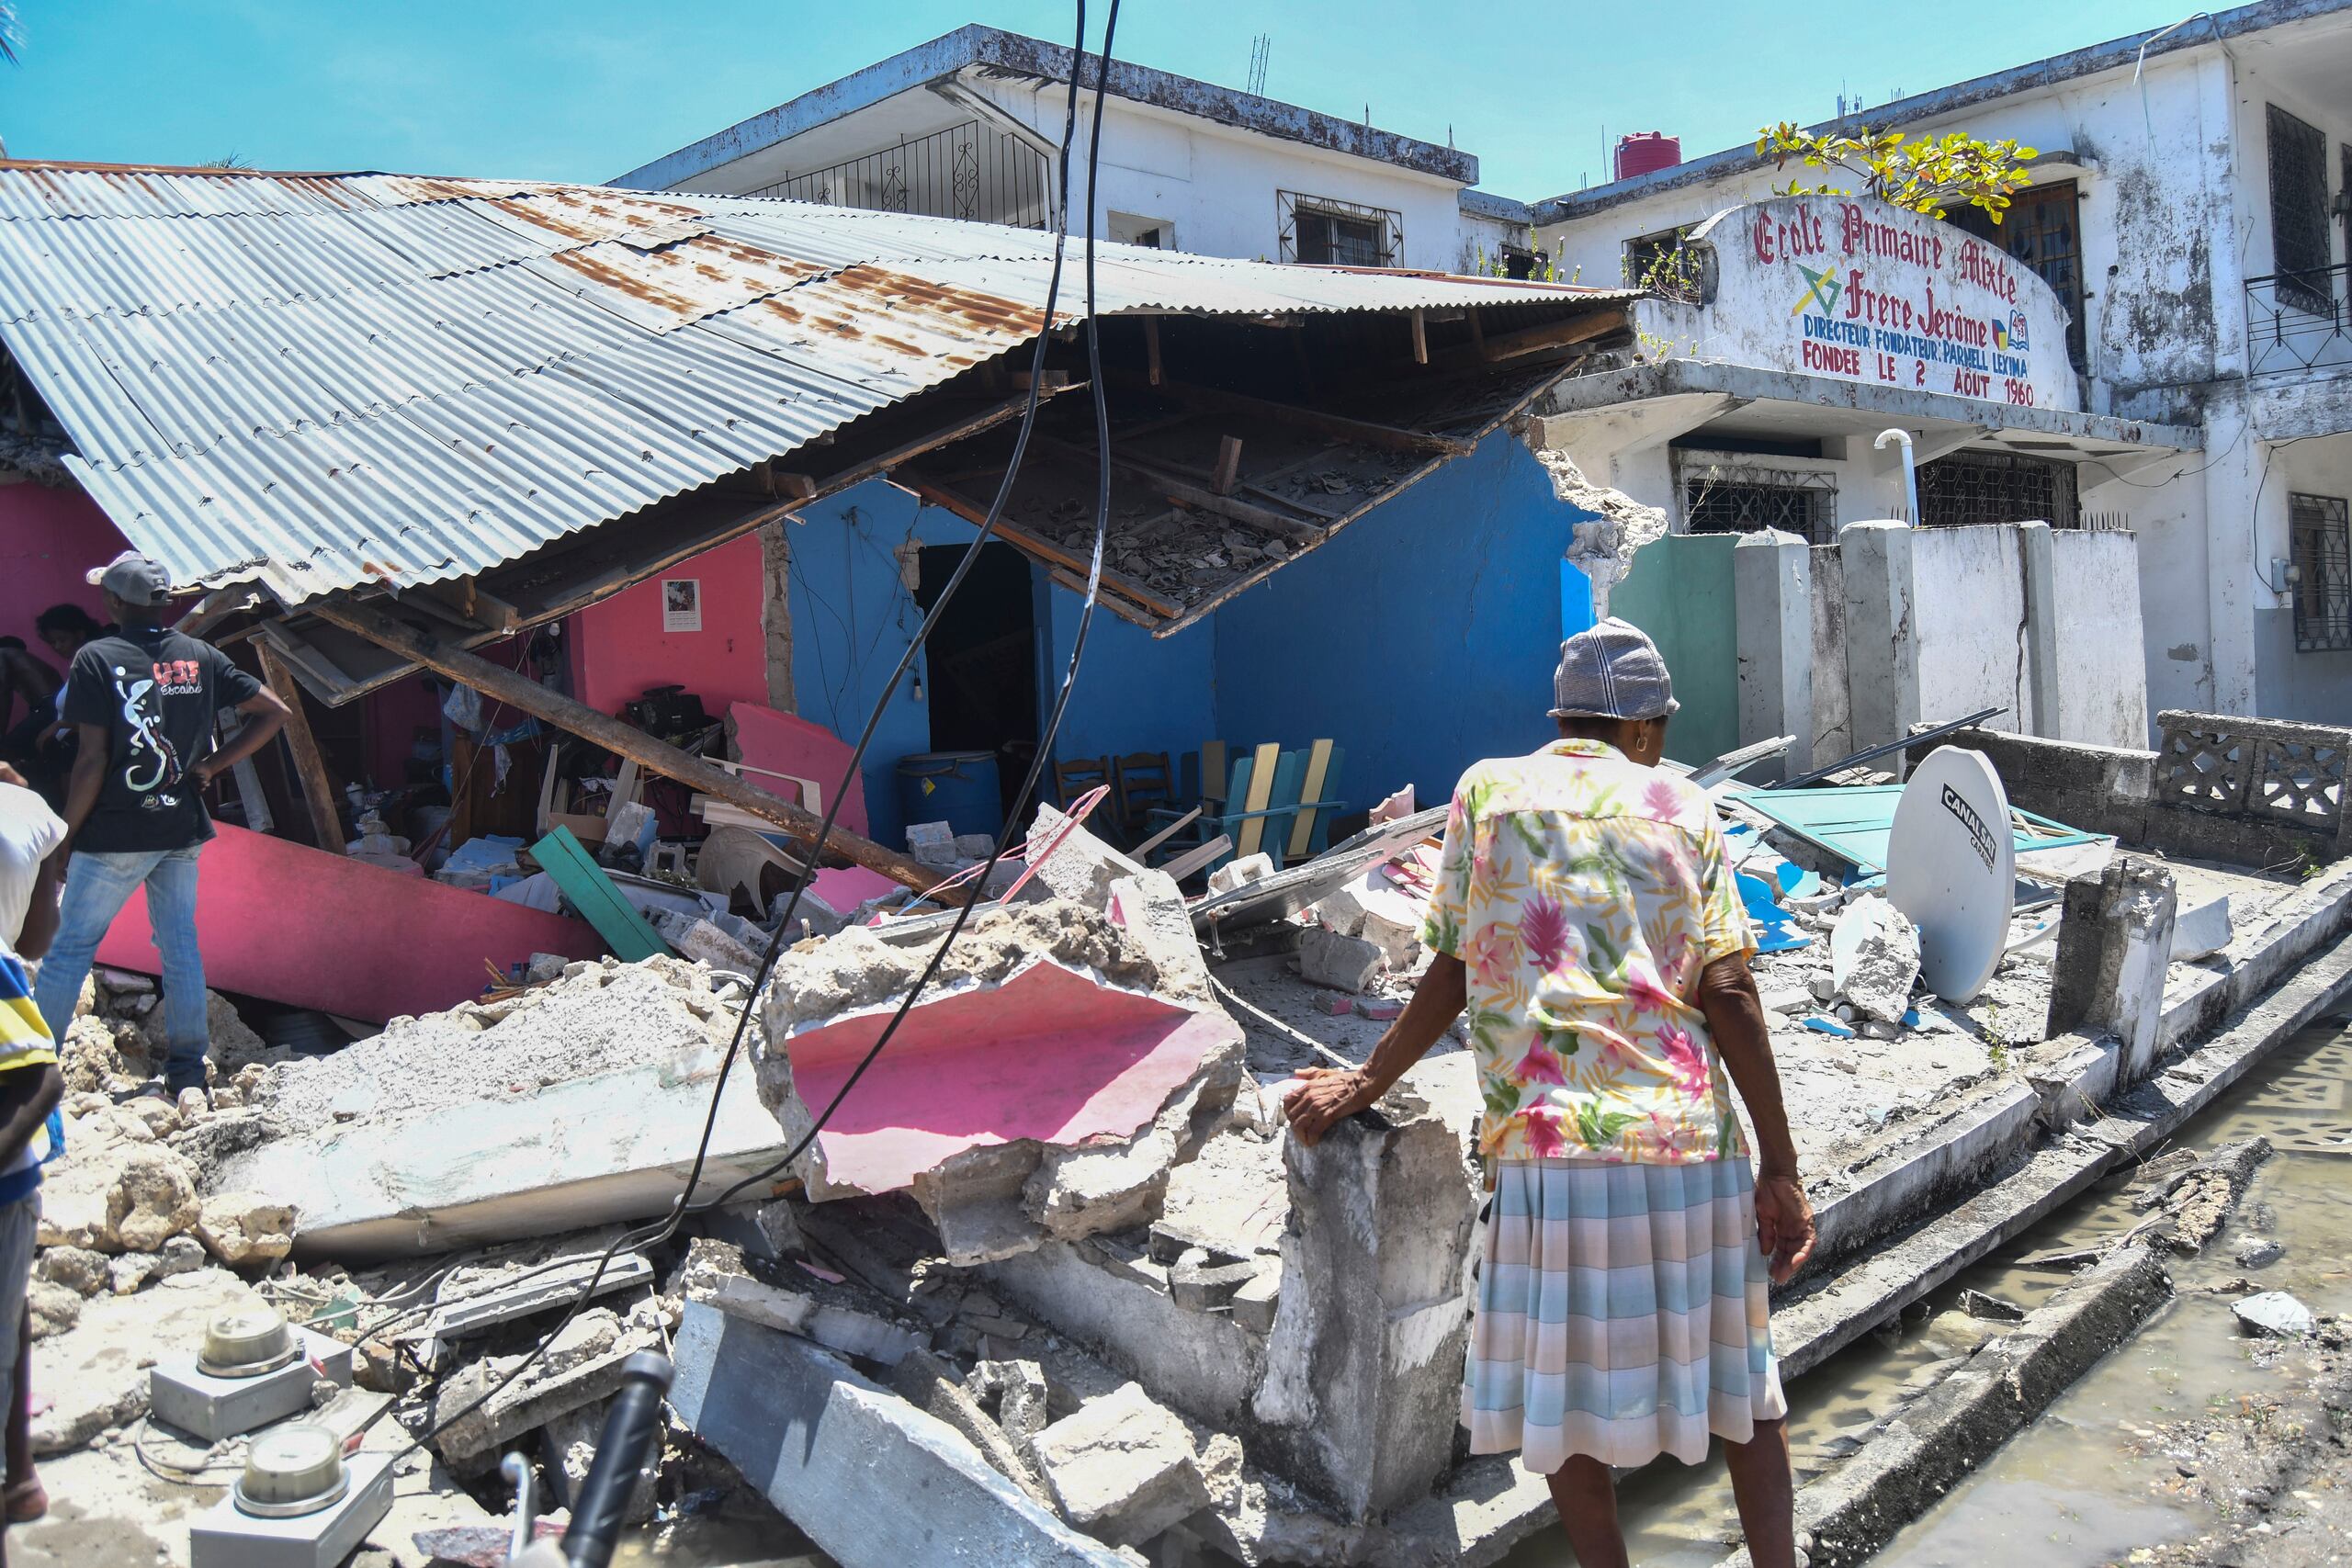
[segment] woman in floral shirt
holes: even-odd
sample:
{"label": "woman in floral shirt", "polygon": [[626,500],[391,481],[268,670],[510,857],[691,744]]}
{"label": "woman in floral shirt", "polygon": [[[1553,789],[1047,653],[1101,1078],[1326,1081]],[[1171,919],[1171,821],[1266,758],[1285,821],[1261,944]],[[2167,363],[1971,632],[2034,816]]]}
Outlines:
{"label": "woman in floral shirt", "polygon": [[[1747,957],[1754,948],[1713,810],[1703,792],[1657,767],[1674,702],[1663,660],[1637,627],[1608,619],[1563,645],[1553,710],[1562,739],[1530,757],[1479,762],[1457,786],[1422,939],[1437,953],[1410,1003],[1362,1070],[1310,1070],[1285,1106],[1293,1134],[1312,1144],[1338,1119],[1372,1105],[1465,1009],[1485,1103],[1480,1139],[1493,1181],[1464,1402],[1473,1452],[1521,1451],[1528,1469],[1548,1475],[1564,1525],[1583,1568],[1624,1564],[1610,1467],[1641,1465],[1665,1452],[1694,1464],[1722,1437],[1750,1553],[1759,1568],[1794,1562],[1784,1403],[1770,1344],[1768,1279],[1786,1280],[1809,1256],[1814,1237]],[[1756,1169],[1729,1096],[1735,1084],[1756,1128]]]}

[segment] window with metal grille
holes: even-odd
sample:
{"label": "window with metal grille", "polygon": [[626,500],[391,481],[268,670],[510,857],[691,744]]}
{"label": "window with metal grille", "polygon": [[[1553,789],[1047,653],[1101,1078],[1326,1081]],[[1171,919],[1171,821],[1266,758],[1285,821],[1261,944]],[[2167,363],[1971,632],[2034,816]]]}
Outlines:
{"label": "window with metal grille", "polygon": [[1373,267],[1396,266],[1402,252],[1401,214],[1392,210],[1288,191],[1277,191],[1279,259],[1284,262]]}
{"label": "window with metal grille", "polygon": [[2014,454],[1963,452],[1939,458],[1920,466],[1916,474],[1922,524],[1928,525],[1975,525],[2041,521],[2061,528],[2079,525],[2076,477],[2073,464]]}
{"label": "window with metal grille", "polygon": [[1953,210],[1948,221],[1990,244],[1998,246],[2049,284],[2068,314],[2067,340],[2070,361],[2078,372],[2086,370],[2084,295],[2078,186],[2072,180],[2034,186],[2015,193],[2000,224],[1996,225],[1983,209],[1970,206]]}
{"label": "window with metal grille", "polygon": [[859,209],[996,222],[1021,227],[1044,228],[1048,220],[1046,167],[1044,156],[1012,136],[984,127],[976,119],[745,193]]}
{"label": "window with metal grille", "polygon": [[1685,243],[1688,230],[1677,229],[1640,236],[1625,242],[1623,265],[1623,279],[1629,287],[1645,288],[1664,298],[1692,303],[1702,302],[1702,280],[1697,261]]}
{"label": "window with metal grille", "polygon": [[2295,636],[2299,650],[2352,649],[2352,520],[2347,519],[2347,499],[2297,493],[2290,496],[2291,551],[2297,579],[2291,586]]}
{"label": "window with metal grille", "polygon": [[2334,302],[2324,136],[2318,129],[2274,105],[2267,106],[2273,263],[2282,300],[2315,314],[2331,313]]}
{"label": "window with metal grille", "polygon": [[1676,452],[1687,531],[1693,534],[1755,533],[1770,527],[1796,535],[1815,545],[1834,542],[1836,501],[1835,478],[1828,472],[1780,468],[1759,464],[1728,463]]}

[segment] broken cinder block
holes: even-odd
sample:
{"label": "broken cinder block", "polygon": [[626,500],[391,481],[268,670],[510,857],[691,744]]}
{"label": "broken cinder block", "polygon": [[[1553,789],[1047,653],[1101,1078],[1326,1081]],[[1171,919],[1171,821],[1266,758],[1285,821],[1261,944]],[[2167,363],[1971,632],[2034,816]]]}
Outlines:
{"label": "broken cinder block", "polygon": [[1184,1424],[1132,1382],[1038,1433],[1030,1449],[1062,1517],[1074,1526],[1114,1545],[1145,1541],[1213,1503]]}
{"label": "broken cinder block", "polygon": [[1363,993],[1381,969],[1385,960],[1379,945],[1317,925],[1307,930],[1298,950],[1302,976],[1310,983],[1351,993]]}

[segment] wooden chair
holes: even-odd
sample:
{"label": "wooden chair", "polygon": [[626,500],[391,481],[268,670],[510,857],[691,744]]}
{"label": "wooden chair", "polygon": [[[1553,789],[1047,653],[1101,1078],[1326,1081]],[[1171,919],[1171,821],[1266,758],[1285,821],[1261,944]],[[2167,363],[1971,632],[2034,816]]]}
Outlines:
{"label": "wooden chair", "polygon": [[[1299,807],[1298,795],[1306,754],[1268,742],[1236,759],[1216,811],[1204,807],[1186,827],[1187,831],[1168,840],[1178,859],[1223,837],[1230,847],[1195,869],[1213,869],[1229,860],[1264,852],[1278,869],[1283,865]],[[1171,807],[1150,808],[1147,816],[1155,822],[1172,822],[1185,814]]]}
{"label": "wooden chair", "polygon": [[1080,796],[1091,790],[1112,784],[1111,764],[1109,757],[1100,757],[1057,761],[1055,764],[1056,786],[1059,806],[1066,809]]}
{"label": "wooden chair", "polygon": [[1113,764],[1114,778],[1114,803],[1120,826],[1130,838],[1137,837],[1150,807],[1173,806],[1176,800],[1168,754],[1137,752],[1115,759]]}

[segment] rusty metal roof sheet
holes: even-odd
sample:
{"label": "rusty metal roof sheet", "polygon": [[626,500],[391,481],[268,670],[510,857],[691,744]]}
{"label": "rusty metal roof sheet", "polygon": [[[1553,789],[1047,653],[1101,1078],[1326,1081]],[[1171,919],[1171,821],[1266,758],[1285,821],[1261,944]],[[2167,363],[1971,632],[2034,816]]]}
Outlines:
{"label": "rusty metal roof sheet", "polygon": [[[256,579],[286,603],[371,582],[411,585],[469,574],[775,457],[1020,346],[1036,333],[1050,269],[1051,236],[1035,231],[743,197],[638,193],[534,182],[0,163],[0,337],[73,438],[66,464],[127,536],[188,586]],[[1105,245],[1097,252],[1100,310],[1244,315],[1609,302],[1626,292],[1279,265]],[[1077,319],[1075,268],[1065,276],[1062,317]]]}

